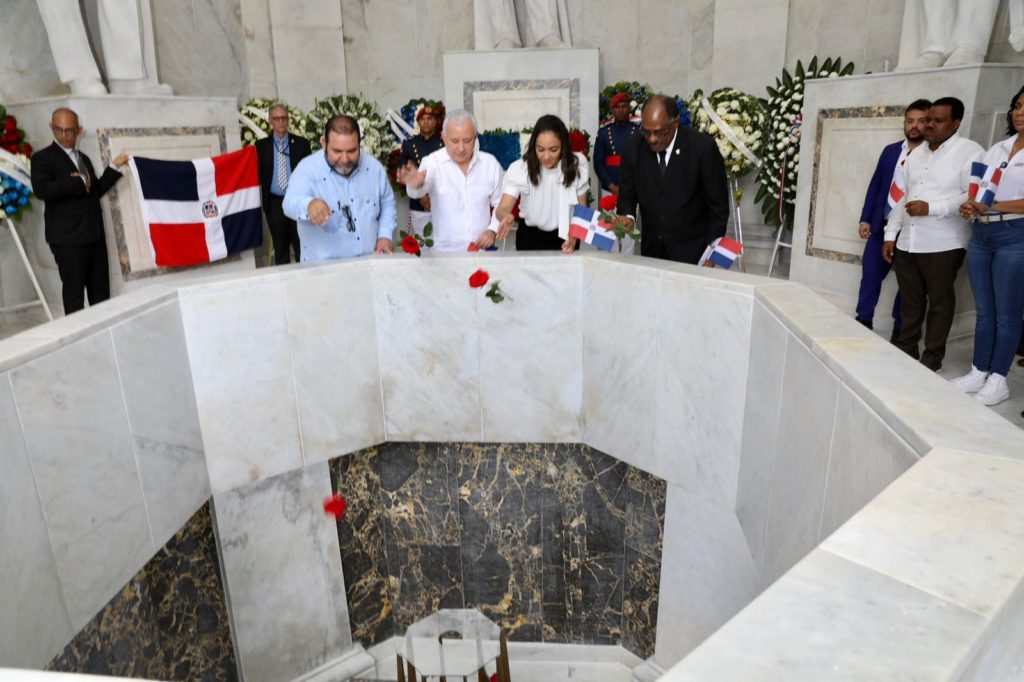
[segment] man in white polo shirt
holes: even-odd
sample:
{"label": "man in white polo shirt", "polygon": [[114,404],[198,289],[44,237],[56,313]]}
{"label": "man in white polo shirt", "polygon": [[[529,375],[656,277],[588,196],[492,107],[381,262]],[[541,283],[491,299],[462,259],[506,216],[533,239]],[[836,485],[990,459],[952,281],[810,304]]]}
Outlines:
{"label": "man in white polo shirt", "polygon": [[[909,154],[904,165],[907,194],[893,210],[885,230],[883,257],[893,264],[900,290],[902,326],[894,344],[935,372],[941,368],[955,307],[955,278],[964,258],[969,236],[967,224],[959,214],[959,206],[967,199],[972,162],[980,159],[984,151],[980,145],[957,134],[964,112],[964,105],[958,98],[946,97],[933,101],[924,135],[925,142]],[[918,351],[924,326],[924,352]]]}
{"label": "man in white polo shirt", "polygon": [[410,198],[418,199],[430,194],[434,241],[433,251],[450,252],[465,252],[472,243],[480,250],[490,248],[495,242],[498,225],[492,214],[492,208],[498,206],[502,193],[502,168],[493,154],[475,150],[477,138],[477,124],[473,115],[463,110],[455,110],[446,115],[442,132],[444,147],[426,156],[418,168],[410,164],[398,170],[397,178],[400,183],[405,184]]}

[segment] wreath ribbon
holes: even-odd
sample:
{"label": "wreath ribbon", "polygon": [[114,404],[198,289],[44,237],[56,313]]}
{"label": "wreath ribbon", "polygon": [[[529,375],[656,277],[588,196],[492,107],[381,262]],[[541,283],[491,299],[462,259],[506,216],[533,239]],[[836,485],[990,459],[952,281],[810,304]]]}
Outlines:
{"label": "wreath ribbon", "polygon": [[729,125],[719,116],[707,98],[703,98],[702,103],[702,107],[706,111],[713,122],[732,144],[758,168],[762,165],[762,161],[749,149],[735,133]]}
{"label": "wreath ribbon", "polygon": [[30,189],[32,189],[31,177],[23,161],[18,156],[0,148],[0,173],[5,174]]}

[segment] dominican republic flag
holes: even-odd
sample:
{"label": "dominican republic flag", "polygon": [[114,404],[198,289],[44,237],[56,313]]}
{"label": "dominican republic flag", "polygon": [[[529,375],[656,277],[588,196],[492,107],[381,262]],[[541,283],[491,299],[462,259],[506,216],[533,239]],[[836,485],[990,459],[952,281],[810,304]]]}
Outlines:
{"label": "dominican republic flag", "polygon": [[990,167],[980,162],[973,162],[971,169],[971,179],[969,189],[969,196],[976,201],[990,207],[994,202],[995,193],[1001,178],[1002,173],[1007,164],[1005,162],[998,166]]}
{"label": "dominican republic flag", "polygon": [[905,152],[900,158],[895,168],[887,199],[887,203],[883,217],[888,218],[891,211],[903,198],[906,194],[905,181],[903,166],[906,156]]}
{"label": "dominican republic flag", "polygon": [[569,228],[569,235],[605,251],[611,251],[617,242],[617,237],[609,224],[600,220],[600,213],[588,207],[578,204],[574,206]]}
{"label": "dominican republic flag", "polygon": [[133,157],[130,161],[139,195],[143,218],[148,230],[156,264],[160,266],[186,266],[216,261],[236,253],[259,246],[262,242],[261,200],[255,147],[251,146],[241,150],[213,157],[186,161],[172,161]]}
{"label": "dominican republic flag", "polygon": [[697,265],[702,266],[709,262],[718,267],[729,269],[741,254],[742,248],[742,244],[735,240],[728,237],[720,237],[712,242],[706,249]]}

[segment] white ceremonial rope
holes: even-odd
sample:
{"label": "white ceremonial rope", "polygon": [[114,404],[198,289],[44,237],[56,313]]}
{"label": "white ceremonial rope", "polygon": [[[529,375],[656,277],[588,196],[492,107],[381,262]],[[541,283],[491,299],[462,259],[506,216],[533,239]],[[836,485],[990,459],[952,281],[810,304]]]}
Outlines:
{"label": "white ceremonial rope", "polygon": [[761,160],[749,150],[749,148],[745,145],[728,125],[717,113],[712,106],[707,98],[702,99],[702,106],[714,123],[734,146],[752,162],[758,169],[762,164]]}
{"label": "white ceremonial rope", "polygon": [[401,114],[392,109],[388,109],[385,113],[385,119],[388,121],[392,131],[395,135],[404,141],[415,135],[415,130],[402,118]]}
{"label": "white ceremonial rope", "polygon": [[31,190],[32,186],[30,174],[24,164],[19,157],[0,148],[0,171],[10,176],[15,180],[26,186]]}

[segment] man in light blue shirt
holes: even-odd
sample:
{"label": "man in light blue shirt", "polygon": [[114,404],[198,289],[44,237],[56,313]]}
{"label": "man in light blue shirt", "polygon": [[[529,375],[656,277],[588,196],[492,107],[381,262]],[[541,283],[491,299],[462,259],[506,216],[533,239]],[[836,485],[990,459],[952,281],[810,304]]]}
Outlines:
{"label": "man in light blue shirt", "polygon": [[361,134],[356,120],[346,115],[337,115],[328,120],[321,143],[324,149],[303,159],[291,174],[283,203],[284,213],[298,222],[302,262],[354,257],[375,253],[392,253],[393,247],[392,236],[396,226],[396,203],[385,168],[374,158],[360,153]]}

